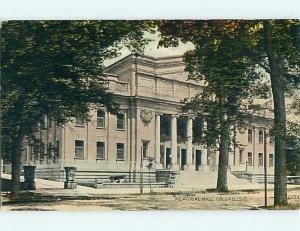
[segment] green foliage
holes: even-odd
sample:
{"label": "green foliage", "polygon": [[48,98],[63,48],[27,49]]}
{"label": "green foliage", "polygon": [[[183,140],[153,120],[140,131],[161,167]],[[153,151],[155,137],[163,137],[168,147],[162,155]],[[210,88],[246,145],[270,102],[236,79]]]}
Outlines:
{"label": "green foliage", "polygon": [[117,105],[113,100],[113,95],[107,91],[107,81],[103,71],[103,60],[118,56],[119,44],[135,40],[135,44],[144,45],[137,40],[142,40],[144,22],[140,21],[89,21],[8,21],[2,23],[1,34],[1,84],[2,90],[1,95],[2,99],[1,108],[2,145],[4,153],[9,154],[14,144],[14,140],[21,131],[28,136],[34,132],[37,125],[45,116],[61,125],[75,117],[88,118],[88,112],[92,106],[106,105],[109,111],[117,112]]}
{"label": "green foliage", "polygon": [[206,119],[208,123],[208,128],[205,132],[205,137],[204,141],[210,145],[216,145],[219,141],[221,130],[221,121],[225,115],[229,124],[234,125],[238,124],[240,127],[244,126],[247,116],[247,110],[252,102],[253,96],[260,97],[264,97],[268,96],[269,90],[269,86],[264,82],[263,73],[257,70],[257,66],[253,64],[253,60],[256,56],[252,49],[252,44],[248,42],[248,37],[245,35],[249,26],[245,26],[237,32],[229,32],[223,35],[221,39],[219,36],[219,27],[211,28],[210,33],[206,33],[202,36],[197,38],[194,42],[196,49],[185,54],[186,70],[189,74],[189,77],[197,81],[204,80],[206,85],[202,92],[195,96],[194,98],[185,100],[183,109],[192,111],[206,115]]}
{"label": "green foliage", "polygon": [[300,129],[299,125],[292,122],[288,122],[287,131],[287,149],[286,158],[287,170],[289,173],[289,175],[296,175],[298,170],[297,165],[299,169],[300,165]]}
{"label": "green foliage", "polygon": [[[201,112],[207,115],[208,122],[210,122],[215,129],[215,134],[210,133],[210,137],[218,137],[220,129],[218,127],[218,115],[228,114],[233,123],[245,121],[243,118],[249,107],[255,108],[251,98],[266,98],[270,97],[270,82],[267,78],[270,72],[270,68],[265,48],[263,28],[263,21],[259,20],[176,20],[163,20],[157,22],[158,30],[162,33],[162,38],[160,42],[160,46],[176,46],[180,40],[184,42],[190,41],[195,45],[195,49],[185,54],[186,69],[189,73],[190,78],[197,80],[204,80],[207,85],[202,92],[192,99],[186,99],[185,102],[184,110],[191,110]],[[283,60],[283,69],[285,83],[281,86],[289,96],[294,94],[293,87],[299,87],[300,77],[299,60],[300,62],[300,51],[299,47],[300,41],[300,25],[299,20],[270,20],[274,29],[272,32],[273,54]],[[297,100],[294,106],[297,107]]]}

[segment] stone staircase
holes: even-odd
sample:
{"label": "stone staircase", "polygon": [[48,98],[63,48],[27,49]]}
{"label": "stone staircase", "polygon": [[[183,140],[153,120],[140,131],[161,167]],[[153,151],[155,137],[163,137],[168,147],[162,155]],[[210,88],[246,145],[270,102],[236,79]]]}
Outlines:
{"label": "stone staircase", "polygon": [[[181,171],[179,175],[176,178],[175,184],[175,188],[188,188],[206,189],[215,188],[217,184],[217,180],[218,172],[216,171],[205,172],[201,171]],[[236,176],[229,171],[228,172],[228,184],[229,188],[240,189],[246,188],[250,188],[254,185],[249,180],[244,178],[240,178]]]}
{"label": "stone staircase", "polygon": [[[231,173],[241,179],[246,179],[251,182],[262,183],[264,183],[264,175],[262,174],[256,174],[248,173],[244,171],[235,171]],[[270,183],[274,183],[274,175],[267,175],[267,182]]]}

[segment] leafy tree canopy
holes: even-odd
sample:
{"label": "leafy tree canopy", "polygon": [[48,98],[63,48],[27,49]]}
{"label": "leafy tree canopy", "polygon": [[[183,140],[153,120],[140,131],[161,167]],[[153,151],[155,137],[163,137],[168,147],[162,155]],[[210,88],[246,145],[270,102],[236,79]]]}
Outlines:
{"label": "leafy tree canopy", "polygon": [[119,44],[125,44],[132,48],[141,47],[144,43],[143,34],[144,22],[140,21],[86,21],[11,21],[3,22],[1,26],[1,84],[2,90],[1,117],[3,148],[10,151],[14,140],[21,132],[28,135],[33,132],[38,122],[46,116],[61,125],[75,117],[87,118],[91,105],[106,105],[113,112],[118,107],[113,100],[112,94],[107,91],[107,81],[103,72],[103,61],[118,55]]}

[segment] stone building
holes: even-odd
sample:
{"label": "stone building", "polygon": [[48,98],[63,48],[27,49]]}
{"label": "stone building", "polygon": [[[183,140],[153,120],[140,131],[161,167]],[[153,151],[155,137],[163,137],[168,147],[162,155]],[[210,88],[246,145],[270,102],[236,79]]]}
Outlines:
{"label": "stone building", "polygon": [[[195,117],[181,112],[181,100],[194,95],[202,90],[204,86],[204,82],[195,82],[187,79],[187,74],[184,70],[184,62],[180,56],[158,58],[129,55],[106,68],[109,81],[109,88],[114,94],[117,101],[120,105],[121,113],[117,115],[113,115],[107,112],[105,107],[90,110],[91,120],[87,122],[77,120],[73,123],[69,123],[62,127],[57,127],[50,121],[45,130],[41,130],[37,135],[43,139],[49,148],[45,147],[41,153],[28,145],[24,161],[28,163],[36,163],[38,169],[61,169],[65,166],[75,166],[82,171],[123,172],[132,177],[139,169],[141,158],[146,163],[149,156],[155,160],[155,169],[170,169],[184,171],[216,171],[218,163],[218,151],[207,150],[205,146],[200,144],[202,126],[206,126],[204,117]],[[259,114],[253,115],[250,128],[241,131],[237,131],[236,135],[239,145],[234,148],[229,157],[229,168],[233,171],[247,172],[260,175],[263,171],[265,135],[272,122],[272,115],[266,110]],[[268,172],[273,174],[274,156],[274,144],[268,135],[266,141]]]}

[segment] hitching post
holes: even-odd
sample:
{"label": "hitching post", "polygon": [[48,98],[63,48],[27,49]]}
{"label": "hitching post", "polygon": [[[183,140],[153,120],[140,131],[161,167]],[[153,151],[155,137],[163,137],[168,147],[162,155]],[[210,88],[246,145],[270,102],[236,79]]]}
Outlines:
{"label": "hitching post", "polygon": [[66,181],[64,183],[64,189],[76,189],[77,187],[77,185],[75,181],[75,175],[76,167],[63,167],[65,168],[66,176]]}
{"label": "hitching post", "polygon": [[27,190],[36,190],[35,174],[36,166],[32,165],[25,165],[24,167],[23,165],[24,173],[24,189]]}

